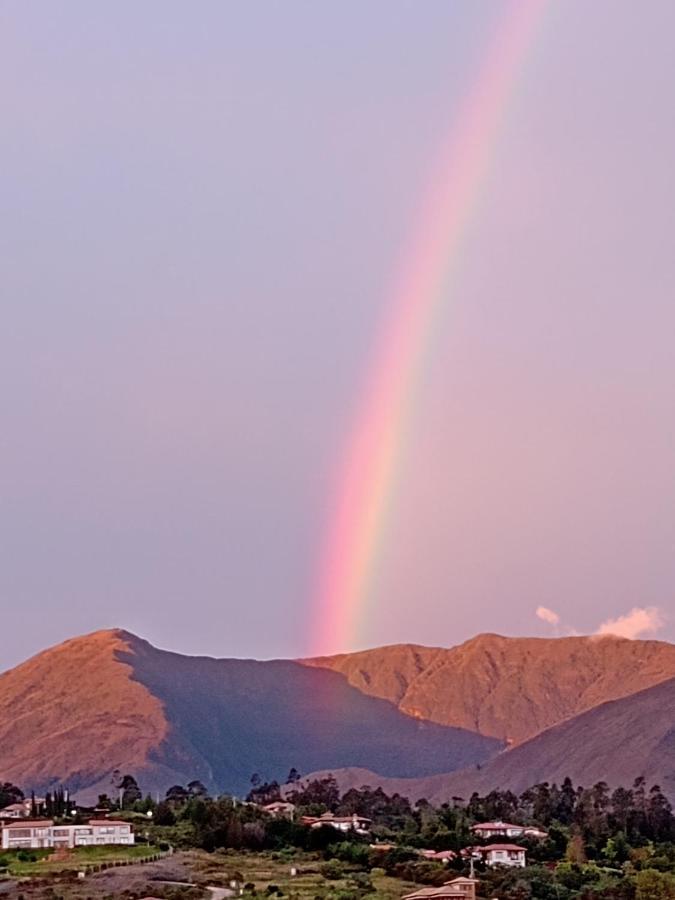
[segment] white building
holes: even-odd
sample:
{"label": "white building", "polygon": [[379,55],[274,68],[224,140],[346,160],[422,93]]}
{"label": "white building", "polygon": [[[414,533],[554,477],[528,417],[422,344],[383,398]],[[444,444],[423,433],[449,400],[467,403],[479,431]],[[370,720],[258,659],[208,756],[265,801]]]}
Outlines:
{"label": "white building", "polygon": [[495,821],[482,823],[472,826],[473,833],[478,837],[485,839],[496,837],[545,839],[548,835],[546,832],[534,826],[526,826],[509,823],[499,820]]}
{"label": "white building", "polygon": [[296,807],[293,803],[284,801],[275,801],[262,807],[262,809],[276,819],[277,817],[293,819]]}
{"label": "white building", "polygon": [[30,807],[26,808],[25,804],[22,802],[20,803],[15,803],[0,809],[0,818],[5,818],[18,819],[28,817],[30,816]]}
{"label": "white building", "polygon": [[319,817],[314,817],[306,816],[301,818],[301,824],[307,825],[314,829],[326,825],[330,826],[341,832],[347,832],[352,831],[364,835],[369,833],[372,822],[369,818],[355,814],[351,816],[339,817],[332,813],[328,812]]}
{"label": "white building", "polygon": [[56,825],[52,820],[28,820],[2,825],[2,850],[15,849],[72,848],[79,846],[133,845],[135,841],[133,830],[129,823],[115,820],[91,820],[85,824]]}
{"label": "white building", "polygon": [[486,864],[491,867],[495,866],[526,867],[526,849],[514,844],[492,844],[487,846],[479,848],[473,848],[479,850]]}

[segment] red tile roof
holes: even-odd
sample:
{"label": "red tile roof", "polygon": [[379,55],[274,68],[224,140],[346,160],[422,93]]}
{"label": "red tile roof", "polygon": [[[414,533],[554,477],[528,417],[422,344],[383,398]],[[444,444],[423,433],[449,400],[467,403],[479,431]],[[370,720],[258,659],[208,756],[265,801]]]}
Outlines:
{"label": "red tile roof", "polygon": [[513,844],[491,844],[481,848],[477,848],[484,852],[493,851],[521,851],[525,852],[526,848]]}
{"label": "red tile roof", "polygon": [[12,820],[11,824],[4,825],[3,828],[7,829],[33,827],[48,827],[54,824],[52,820],[37,820],[23,819],[21,820]]}

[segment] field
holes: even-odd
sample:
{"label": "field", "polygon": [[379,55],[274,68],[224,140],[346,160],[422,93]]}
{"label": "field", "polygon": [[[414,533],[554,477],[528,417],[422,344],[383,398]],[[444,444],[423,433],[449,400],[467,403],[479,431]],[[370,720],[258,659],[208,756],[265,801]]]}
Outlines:
{"label": "field", "polygon": [[[231,851],[210,854],[200,851],[178,852],[155,862],[133,865],[133,859],[148,854],[148,847],[130,848],[80,848],[67,860],[56,861],[48,859],[27,863],[14,862],[10,866],[11,878],[0,882],[0,897],[29,900],[71,900],[153,897],[190,900],[236,896],[243,890],[243,898],[267,900],[357,900],[361,896],[375,900],[398,900],[416,886],[375,872],[369,886],[356,871],[326,868],[322,860],[311,854],[290,855]],[[90,873],[83,879],[78,879],[76,874],[83,866],[123,860],[132,864]],[[234,880],[237,884],[233,891],[231,885]]]}
{"label": "field", "polygon": [[72,871],[87,870],[94,866],[114,864],[120,865],[144,859],[160,852],[158,849],[147,845],[136,845],[131,847],[112,846],[90,847],[79,847],[61,855],[44,850],[33,850],[24,852],[6,851],[0,855],[0,869],[5,865],[10,875],[17,877],[37,877],[52,876]]}

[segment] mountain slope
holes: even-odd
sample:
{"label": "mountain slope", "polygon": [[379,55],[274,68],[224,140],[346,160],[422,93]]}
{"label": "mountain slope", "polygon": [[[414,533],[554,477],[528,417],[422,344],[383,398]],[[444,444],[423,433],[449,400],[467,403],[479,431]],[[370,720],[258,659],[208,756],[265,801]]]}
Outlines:
{"label": "mountain slope", "polygon": [[640,774],[650,783],[658,783],[671,797],[675,795],[675,677],[667,681],[624,698],[602,704],[570,720],[553,727],[509,752],[503,754],[480,770],[477,779],[474,774],[450,776],[450,781],[478,785],[478,789],[499,785],[520,792],[533,783],[549,780],[560,783],[568,774],[575,783],[592,784],[604,779],[611,785],[628,785]]}
{"label": "mountain slope", "polygon": [[334,773],[343,789],[365,785],[380,786],[389,793],[398,792],[415,800],[424,797],[435,803],[446,802],[454,796],[469,797],[474,790],[484,794],[493,789],[510,790],[519,793],[538,782],[560,782],[568,775],[575,784],[589,786],[604,780],[611,786],[630,786],[636,777],[645,776],[648,785],[659,784],[671,800],[675,800],[675,678],[670,680],[627,697],[602,704],[546,731],[509,751],[504,752],[481,768],[474,766],[463,771],[414,779],[383,778],[371,772],[350,768]]}
{"label": "mountain slope", "polygon": [[413,776],[454,769],[491,757],[499,748],[499,742],[464,730],[414,720],[400,712],[392,703],[360,693],[339,674],[286,661],[264,662],[187,657],[159,650],[125,631],[106,631],[75,639],[45,652],[0,677],[0,773],[25,787],[43,788],[59,780],[77,789],[95,785],[105,790],[112,769],[135,773],[146,789],[162,788],[173,782],[199,778],[215,789],[245,792],[251,772],[258,771],[267,777],[283,778],[292,765],[302,770],[355,765],[374,769],[386,775]]}
{"label": "mountain slope", "polygon": [[675,677],[675,645],[656,641],[633,641],[612,637],[512,638],[486,633],[449,650],[400,645],[350,654],[305,660],[304,664],[339,671],[360,691],[395,702],[401,711],[428,721],[461,727],[517,744],[549,727],[612,699],[617,699]]}

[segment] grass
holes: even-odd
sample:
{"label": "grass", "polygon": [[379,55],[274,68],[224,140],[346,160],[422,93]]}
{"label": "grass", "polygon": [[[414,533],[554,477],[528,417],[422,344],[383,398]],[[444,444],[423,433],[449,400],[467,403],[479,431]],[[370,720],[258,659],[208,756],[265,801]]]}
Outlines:
{"label": "grass", "polygon": [[[155,847],[138,845],[133,847],[91,847],[72,850],[68,859],[54,860],[42,850],[43,859],[33,862],[19,862],[16,852],[1,854],[9,863],[10,873],[22,880],[14,883],[12,899],[22,894],[25,900],[36,900],[45,896],[44,890],[52,890],[50,896],[72,900],[90,900],[94,897],[117,898],[128,897],[130,891],[137,896],[150,895],[161,897],[207,897],[206,886],[228,888],[232,879],[245,889],[241,900],[398,900],[419,886],[388,877],[379,870],[370,875],[373,890],[365,893],[355,879],[359,877],[358,869],[344,865],[342,877],[334,879],[324,877],[324,860],[317,854],[301,852],[261,852],[227,851],[209,853],[199,850],[180,851],[156,864],[147,866],[110,868],[89,875],[80,882],[73,874],[79,869],[118,860],[132,861],[157,852]],[[193,887],[189,889],[168,886],[155,879],[162,878],[192,881]],[[291,876],[292,867],[297,873]]]}
{"label": "grass", "polygon": [[[137,861],[158,852],[158,848],[145,845],[127,846],[102,846],[80,847],[70,850],[65,858],[54,858],[54,852],[47,850],[12,851],[3,851],[0,857],[0,862],[5,864],[10,875],[18,877],[46,877],[105,863]],[[20,859],[23,854],[37,857],[36,861]]]}
{"label": "grass", "polygon": [[[227,887],[232,879],[253,887],[245,891],[244,898],[253,896],[253,889],[259,898],[267,896],[270,886],[276,886],[287,900],[309,900],[345,897],[349,894],[356,896],[360,893],[352,877],[358,871],[345,866],[344,878],[327,880],[321,873],[323,861],[315,855],[298,853],[292,856],[276,853],[228,852],[195,855],[192,865],[201,882],[216,886]],[[363,895],[365,900],[399,900],[405,894],[414,890],[419,886],[380,874],[371,876],[374,891]],[[270,900],[277,900],[278,895],[272,895]],[[293,867],[298,874],[290,875]]]}

